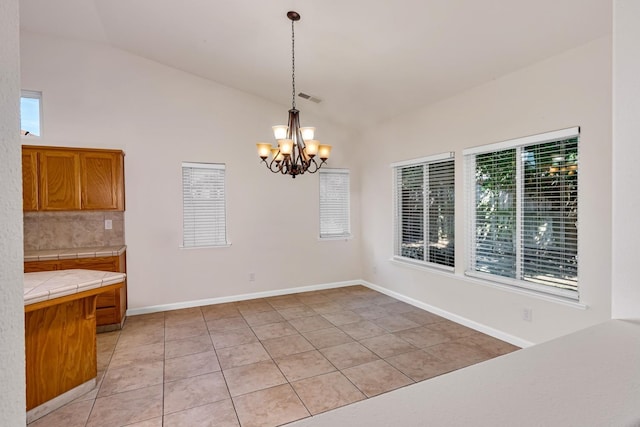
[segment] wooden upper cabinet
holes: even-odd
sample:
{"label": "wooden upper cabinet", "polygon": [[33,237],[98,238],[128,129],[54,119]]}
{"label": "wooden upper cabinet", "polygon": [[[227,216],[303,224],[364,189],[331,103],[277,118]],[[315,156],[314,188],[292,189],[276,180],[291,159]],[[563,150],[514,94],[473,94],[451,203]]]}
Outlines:
{"label": "wooden upper cabinet", "polygon": [[37,211],[39,207],[38,192],[38,154],[37,150],[25,149],[22,152],[23,199],[23,211]]}
{"label": "wooden upper cabinet", "polygon": [[57,150],[42,150],[39,152],[40,196],[40,210],[56,210],[60,211],[77,210],[81,209],[80,176],[80,158],[78,152]]}
{"label": "wooden upper cabinet", "polygon": [[23,146],[22,155],[23,179],[23,210],[28,211],[40,210],[45,211],[98,210],[124,210],[124,153],[118,150],[84,149],[55,147]]}
{"label": "wooden upper cabinet", "polygon": [[82,209],[93,210],[124,210],[123,155],[121,152],[80,152],[81,169]]}

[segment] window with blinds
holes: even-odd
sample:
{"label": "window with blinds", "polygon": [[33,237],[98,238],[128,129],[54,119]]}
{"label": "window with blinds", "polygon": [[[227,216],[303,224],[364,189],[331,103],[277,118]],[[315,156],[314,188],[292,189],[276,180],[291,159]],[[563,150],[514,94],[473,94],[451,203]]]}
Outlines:
{"label": "window with blinds", "polygon": [[394,259],[414,263],[441,268],[453,271],[455,247],[455,189],[453,152],[445,154],[393,164],[395,196],[394,217]]}
{"label": "window with blinds", "polygon": [[350,236],[350,198],[349,171],[345,169],[323,169],[319,171],[320,193],[320,238],[341,238]]}
{"label": "window with blinds", "polygon": [[578,300],[578,150],[579,128],[576,127],[465,150],[469,228],[469,248],[467,274],[521,287]]}
{"label": "window with blinds", "polygon": [[225,164],[191,163],[182,162],[183,190],[183,247],[206,247],[227,245],[226,228],[225,183]]}

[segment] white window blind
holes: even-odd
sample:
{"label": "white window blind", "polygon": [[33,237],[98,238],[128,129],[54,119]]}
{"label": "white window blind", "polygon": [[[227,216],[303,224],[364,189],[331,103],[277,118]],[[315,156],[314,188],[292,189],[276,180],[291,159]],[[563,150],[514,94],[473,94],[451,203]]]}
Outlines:
{"label": "white window blind", "polygon": [[320,238],[337,238],[350,236],[350,179],[349,171],[345,169],[323,169],[319,171],[320,193]]}
{"label": "white window blind", "polygon": [[183,188],[183,247],[196,247],[219,246],[227,245],[226,231],[225,180],[225,164],[190,163],[182,162]]}
{"label": "white window blind", "polygon": [[394,258],[401,261],[435,266],[452,271],[454,266],[455,236],[455,189],[453,152],[445,154],[393,164],[394,172],[395,203],[394,210]]}
{"label": "white window blind", "polygon": [[467,274],[521,287],[574,299],[578,298],[578,150],[579,129],[577,127],[465,150],[469,228],[469,247]]}

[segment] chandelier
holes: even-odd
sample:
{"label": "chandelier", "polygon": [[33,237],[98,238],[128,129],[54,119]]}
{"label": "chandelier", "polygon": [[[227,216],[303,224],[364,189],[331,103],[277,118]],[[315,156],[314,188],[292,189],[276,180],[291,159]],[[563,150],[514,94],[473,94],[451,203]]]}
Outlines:
{"label": "chandelier", "polygon": [[[300,19],[300,15],[294,11],[289,11],[286,16],[291,20],[292,42],[292,107],[288,113],[288,126],[282,125],[273,126],[273,133],[278,145],[274,147],[269,143],[257,143],[259,157],[271,172],[289,175],[293,178],[306,172],[314,173],[324,165],[329,157],[331,149],[331,145],[323,145],[314,139],[315,127],[300,127],[299,111],[296,107],[295,98],[296,94],[295,85],[295,42],[294,23]],[[316,156],[320,159],[320,164],[315,160]],[[271,161],[267,160],[271,154]]]}

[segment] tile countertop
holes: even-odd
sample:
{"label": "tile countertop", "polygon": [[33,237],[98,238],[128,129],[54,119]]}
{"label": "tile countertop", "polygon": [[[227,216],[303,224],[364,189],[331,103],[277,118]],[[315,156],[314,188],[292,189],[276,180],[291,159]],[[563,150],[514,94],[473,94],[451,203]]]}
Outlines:
{"label": "tile countertop", "polygon": [[81,292],[122,282],[127,275],[124,273],[119,273],[77,269],[71,270],[61,270],[42,272],[24,273],[24,304],[27,305]]}
{"label": "tile countertop", "polygon": [[59,249],[25,251],[24,258],[24,262],[35,261],[39,261],[65,259],[92,258],[98,257],[119,256],[126,250],[126,245],[120,246],[90,247],[81,248]]}

